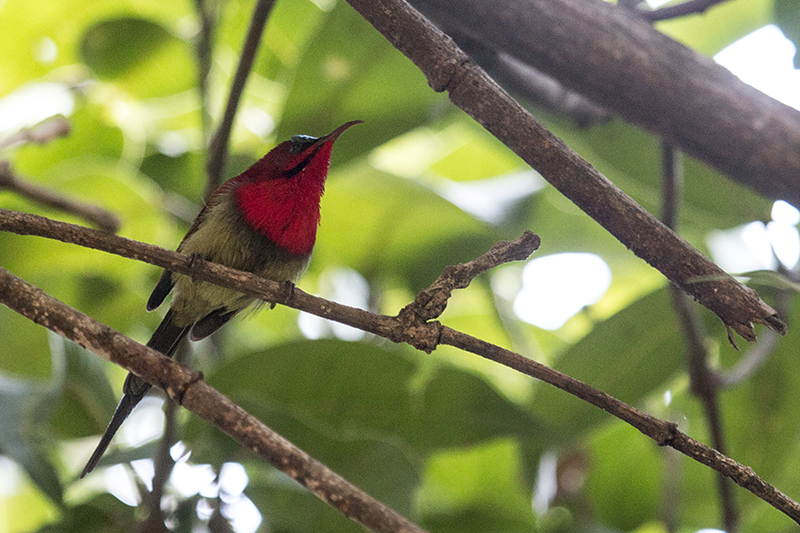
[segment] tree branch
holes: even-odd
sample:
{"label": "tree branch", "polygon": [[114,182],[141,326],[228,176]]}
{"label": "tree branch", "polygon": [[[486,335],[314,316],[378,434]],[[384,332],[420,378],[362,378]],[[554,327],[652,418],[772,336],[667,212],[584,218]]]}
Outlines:
{"label": "tree branch", "polygon": [[[713,447],[721,453],[726,453],[725,434],[722,423],[719,402],[720,383],[717,374],[708,366],[708,351],[700,317],[689,298],[674,287],[670,287],[673,304],[681,326],[686,346],[686,363],[689,375],[691,392],[700,401],[709,430]],[[736,533],[739,529],[739,514],[726,476],[720,472],[717,477],[717,482],[724,530],[729,533]]]}
{"label": "tree branch", "polygon": [[691,458],[721,473],[800,524],[800,505],[777,489],[756,475],[752,468],[741,464],[679,431],[676,424],[657,419],[593,387],[525,357],[442,325],[440,339],[441,344],[450,345],[504,365],[541,380],[600,408],[634,427],[661,446],[669,446]]}
{"label": "tree branch", "polygon": [[208,142],[211,119],[209,110],[208,83],[211,70],[213,54],[213,35],[218,16],[216,0],[195,0],[194,5],[200,24],[196,45],[196,51],[198,67],[198,85],[201,109],[201,119],[204,142]]}
{"label": "tree branch", "polygon": [[[725,440],[719,405],[719,381],[708,363],[707,338],[699,314],[690,299],[675,286],[671,284],[670,293],[674,308],[679,320],[686,346],[685,352],[691,391],[699,400],[703,408],[710,431],[712,446],[721,453],[726,453]],[[681,154],[667,143],[662,143],[662,218],[669,227],[676,231],[679,217],[679,202],[683,179]],[[738,513],[728,479],[719,472],[717,478],[724,528],[727,533],[736,533],[739,528]]]}
{"label": "tree branch", "polygon": [[[782,199],[800,206],[800,112],[771,98],[743,82],[722,66],[657,31],[639,12],[631,12],[600,0],[498,0],[491,2],[480,0],[413,0],[414,5],[449,28],[454,28],[550,76],[625,120],[659,136],[681,150],[715,167],[735,180],[770,198]],[[364,10],[374,11],[362,0],[351,5],[364,5]]]}
{"label": "tree branch", "polygon": [[663,20],[676,18],[689,15],[702,13],[710,8],[728,0],[688,0],[678,5],[665,7],[650,11],[641,10],[636,13],[646,20],[653,22]]}
{"label": "tree branch", "polygon": [[[178,410],[176,403],[167,399],[164,409],[164,427],[163,434],[158,444],[154,459],[154,473],[151,485],[152,489],[149,493],[145,491],[144,503],[148,513],[147,517],[140,525],[139,530],[143,533],[149,533],[164,527],[164,515],[161,507],[165,487],[175,466],[175,462],[170,453],[172,446],[176,443]],[[176,361],[183,363],[183,357],[177,355]],[[185,350],[186,345],[184,343],[180,349]]]}
{"label": "tree branch", "polygon": [[449,91],[450,99],[535,169],[548,181],[636,254],[663,273],[666,277],[719,316],[722,322],[748,340],[756,339],[752,323],[759,323],[783,334],[785,326],[774,310],[762,301],[754,291],[740,284],[645,210],[543,126],[495,83],[458,48],[455,43],[403,0],[348,0],[350,4],[397,48],[411,59],[425,75],[434,91]]}
{"label": "tree branch", "polygon": [[206,198],[220,186],[227,155],[229,139],[239,101],[244,90],[245,85],[256,56],[261,37],[268,17],[275,0],[258,0],[252,16],[248,33],[244,43],[239,64],[231,88],[223,118],[211,141],[207,166],[208,179],[207,183]]}
{"label": "tree branch", "polygon": [[201,374],[134,341],[57,300],[0,267],[0,302],[33,321],[119,365],[163,389],[173,400],[221,429],[241,444],[257,453],[275,467],[294,479],[316,496],[352,519],[377,532],[398,532],[421,533],[423,530],[354,486],[262,423],[203,381]]}
{"label": "tree branch", "polygon": [[609,121],[613,115],[608,111],[582,95],[566,87],[555,79],[503,52],[496,49],[461,32],[456,28],[445,28],[446,32],[452,37],[459,47],[472,57],[491,77],[516,97],[538,106],[548,112],[567,117],[581,127],[589,127],[596,124]]}
{"label": "tree branch", "polygon": [[668,227],[674,231],[677,230],[679,215],[680,194],[683,186],[683,171],[681,154],[671,145],[667,143],[662,143],[661,148],[662,177],[661,200],[661,220]]}
{"label": "tree branch", "polygon": [[13,171],[8,161],[0,160],[0,189],[6,189],[43,205],[80,217],[102,230],[111,233],[116,233],[119,229],[121,223],[118,217],[109,211],[94,205],[65,197],[52,190],[32,184],[20,179]]}
{"label": "tree branch", "polygon": [[[538,247],[539,238],[528,231],[518,241],[497,243],[487,254],[466,264],[448,268],[438,280],[395,317],[379,315],[315,297],[295,288],[216,264],[202,261],[150,245],[89,229],[36,216],[0,209],[0,230],[55,239],[143,261],[245,293],[268,302],[278,303],[363,330],[399,343],[404,342],[429,353],[439,344],[446,344],[491,360],[545,382],[594,405],[634,427],[663,446],[669,446],[730,478],[800,524],[800,505],[755,474],[751,468],[741,464],[678,431],[676,425],[653,417],[593,387],[530,359],[424,318],[437,316],[443,309],[444,294],[463,286],[476,275],[503,262],[517,260]],[[230,415],[212,415],[216,396],[202,400],[208,385],[192,387],[198,377],[184,367],[131,341],[137,348],[136,355],[129,354],[130,345],[104,347],[101,355],[117,363],[147,379],[152,376],[155,385],[165,389],[172,398],[183,396],[183,405],[215,424],[237,423],[245,415],[237,411]],[[89,329],[81,329],[80,324],[71,324],[54,332],[76,335],[79,345],[88,338],[124,337],[110,335],[111,329],[93,322]],[[26,315],[34,314],[41,320],[42,307],[27,308],[25,302],[11,305],[5,300],[14,299],[17,289],[4,287],[0,278],[0,301]],[[241,437],[237,434],[236,439],[263,454],[271,453],[260,448],[251,435]],[[150,370],[149,364],[161,365],[159,370]],[[170,379],[171,373],[180,373],[175,382]],[[186,403],[191,390],[192,404]]]}
{"label": "tree branch", "polygon": [[55,139],[68,135],[70,131],[70,124],[65,116],[58,114],[50,117],[30,127],[26,127],[19,130],[13,134],[0,140],[0,151],[19,146],[28,143],[46,144]]}

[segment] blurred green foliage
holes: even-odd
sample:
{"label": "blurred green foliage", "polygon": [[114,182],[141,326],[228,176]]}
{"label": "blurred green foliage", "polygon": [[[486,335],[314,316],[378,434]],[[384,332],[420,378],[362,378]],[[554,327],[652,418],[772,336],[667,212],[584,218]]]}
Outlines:
{"label": "blurred green foliage", "polygon": [[[543,237],[539,255],[578,251],[599,254],[612,268],[613,282],[605,298],[552,333],[520,321],[512,310],[513,293],[521,283],[521,266],[508,264],[454,295],[443,323],[535,358],[654,414],[676,422],[693,437],[709,442],[705,419],[687,387],[681,334],[661,277],[525,168],[520,160],[428,86],[422,74],[342,1],[280,0],[273,9],[234,129],[227,178],[242,170],[280,140],[298,133],[319,135],[350,119],[365,120],[336,143],[313,264],[299,286],[330,297],[336,272],[357,272],[370,288],[363,306],[393,315],[451,264],[471,260],[500,239],[515,239],[527,228]],[[234,321],[211,342],[196,346],[194,363],[223,393],[367,491],[432,531],[663,531],[665,490],[682,532],[720,525],[713,472],[657,445],[594,407],[497,365],[445,347],[428,356],[380,339],[341,340],[328,328],[310,337],[293,310],[279,308]],[[199,29],[193,3],[149,0],[47,1],[7,0],[0,4],[0,98],[47,86],[67,95],[71,135],[44,145],[27,145],[4,153],[17,173],[36,183],[111,210],[122,219],[122,236],[174,248],[199,207],[204,186],[204,138],[195,46]],[[106,493],[102,471],[79,483],[75,477],[112,413],[124,372],[0,306],[0,469],[10,473],[0,483],[0,531],[130,531],[142,514]],[[155,267],[63,243],[0,233],[0,265],[98,320],[142,342],[160,319],[144,312],[144,302],[159,273]],[[792,496],[800,493],[798,391],[794,327],[759,373],[720,397],[731,454]],[[195,464],[209,464],[215,472],[231,460],[245,464],[250,482],[243,491],[263,516],[262,530],[289,532],[362,530],[206,423],[183,412],[181,437]],[[659,213],[659,140],[616,120],[586,130],[533,109],[557,134],[649,210]],[[770,203],[695,161],[687,160],[681,233],[703,251],[708,232],[768,218]],[[764,24],[778,22],[788,37],[798,39],[800,23],[793,0],[733,0],[701,16],[662,23],[660,30],[709,56]],[[211,6],[219,13],[207,97],[212,119],[220,117],[253,4],[232,0]],[[481,217],[447,193],[455,187],[487,187],[519,172],[531,181],[495,218]],[[735,489],[745,531],[786,530],[790,521],[751,495]],[[223,505],[215,497],[182,494],[168,486],[177,531],[202,522],[194,507]],[[0,190],[0,206],[75,222],[82,221]],[[559,483],[548,508],[530,505],[550,481],[539,469],[544,455],[556,458]],[[716,365],[736,361],[720,324],[705,314]],[[151,455],[153,444],[109,453],[102,466]],[[33,117],[47,101],[34,99],[17,110]],[[0,123],[14,129],[10,113]]]}

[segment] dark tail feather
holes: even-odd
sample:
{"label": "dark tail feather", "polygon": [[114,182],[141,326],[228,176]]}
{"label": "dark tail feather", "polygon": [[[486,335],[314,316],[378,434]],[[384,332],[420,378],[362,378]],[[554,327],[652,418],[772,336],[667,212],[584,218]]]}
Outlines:
{"label": "dark tail feather", "polygon": [[192,326],[189,335],[190,340],[195,341],[203,339],[210,335],[225,324],[239,312],[238,310],[234,311],[227,311],[223,308],[212,312],[201,319]]}
{"label": "dark tail feather", "polygon": [[123,422],[142,398],[143,396],[134,397],[125,393],[118,405],[114,414],[109,424],[98,445],[83,470],[80,476],[82,478],[94,469],[106,450],[115,434]]}
{"label": "dark tail feather", "polygon": [[[124,393],[108,426],[93,454],[87,463],[80,476],[82,478],[94,469],[106,450],[115,434],[123,422],[147,393],[152,386],[138,377],[131,373],[127,377],[123,387]],[[173,355],[184,336],[188,333],[190,327],[177,327],[172,322],[172,310],[169,310],[147,345],[169,357]]]}

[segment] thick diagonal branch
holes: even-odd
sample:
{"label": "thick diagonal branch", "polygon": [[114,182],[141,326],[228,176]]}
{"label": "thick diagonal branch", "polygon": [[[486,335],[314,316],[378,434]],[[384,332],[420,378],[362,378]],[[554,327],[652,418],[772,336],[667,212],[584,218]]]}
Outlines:
{"label": "thick diagonal branch", "polygon": [[256,56],[262,35],[270,12],[275,0],[257,0],[243,48],[237,70],[232,83],[223,118],[211,140],[209,151],[209,158],[206,165],[208,177],[206,194],[207,198],[221,183],[227,157],[228,144],[239,102]]}
{"label": "thick diagonal branch", "polygon": [[[602,409],[634,427],[660,444],[670,446],[691,458],[720,472],[800,524],[800,505],[754,473],[752,469],[685,435],[672,424],[651,416],[591,386],[521,355],[444,326],[436,321],[427,321],[411,313],[404,317],[379,315],[312,296],[296,288],[290,291],[287,286],[217,264],[194,260],[187,256],[135,241],[89,229],[25,214],[0,209],[0,230],[55,239],[88,247],[143,261],[243,292],[268,302],[275,302],[366,331],[396,342],[405,342],[427,351],[443,343],[486,358],[552,385]],[[516,252],[535,249],[538,243],[534,235],[527,234],[517,241],[503,244],[501,248],[513,250],[511,254],[493,258],[491,250],[483,259],[447,270],[442,277],[451,279],[437,280],[427,291],[451,291],[450,286],[463,286],[462,282],[488,264],[520,259]],[[165,359],[171,366],[175,363],[150,350],[145,353],[153,364],[161,364],[160,359]],[[154,375],[137,364],[125,367],[146,377]],[[109,335],[110,328],[100,325],[96,333],[102,337]],[[16,290],[4,291],[0,280],[0,301],[5,302],[5,293],[15,294]],[[158,377],[153,382],[169,391],[171,386]],[[173,386],[171,396],[179,395],[182,386]],[[420,301],[431,301],[437,298],[430,293]],[[195,380],[198,376],[192,375],[185,379]],[[89,335],[84,332],[74,333],[83,336]]]}
{"label": "thick diagonal branch", "polygon": [[33,321],[119,365],[163,389],[173,400],[221,429],[241,444],[252,450],[298,482],[319,498],[354,520],[377,532],[397,532],[422,533],[423,530],[347,481],[275,432],[203,381],[202,375],[134,341],[50,296],[0,267],[0,302]]}
{"label": "thick diagonal branch", "polygon": [[[603,0],[460,0],[412,0],[413,4],[436,20],[545,74],[625,120],[657,135],[680,150],[713,166],[737,181],[768,197],[800,205],[800,112],[751,87],[711,59],[662,34],[647,21],[648,14],[620,8]],[[688,2],[653,12],[666,15],[700,2]]]}
{"label": "thick diagonal branch", "polygon": [[725,324],[750,341],[755,339],[753,323],[763,324],[778,332],[785,332],[785,325],[774,310],[760,299],[757,294],[734,279],[650,214],[542,125],[467,57],[450,38],[441,32],[404,0],[347,0],[399,50],[409,57],[425,75],[434,90],[449,92],[450,99],[535,169],[549,182],[636,254],[663,273],[666,277],[719,316]]}

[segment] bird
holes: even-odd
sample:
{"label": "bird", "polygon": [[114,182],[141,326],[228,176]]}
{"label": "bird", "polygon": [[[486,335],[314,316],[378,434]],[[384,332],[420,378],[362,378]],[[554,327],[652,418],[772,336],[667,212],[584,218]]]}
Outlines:
{"label": "bird", "polygon": [[[210,195],[176,251],[241,270],[278,282],[293,282],[304,273],[309,263],[320,220],[320,204],[326,181],[334,142],[345,130],[363,121],[355,120],[344,124],[322,137],[296,135],[279,144],[244,172],[228,180]],[[255,301],[253,297],[204,281],[195,281],[189,276],[164,269],[147,302],[146,309],[153,312],[173,292],[170,308],[146,345],[171,358],[185,336],[194,341],[206,338]],[[153,386],[130,372],[123,385],[123,395],[107,428],[80,476],[82,478],[95,468],[121,424]]]}

